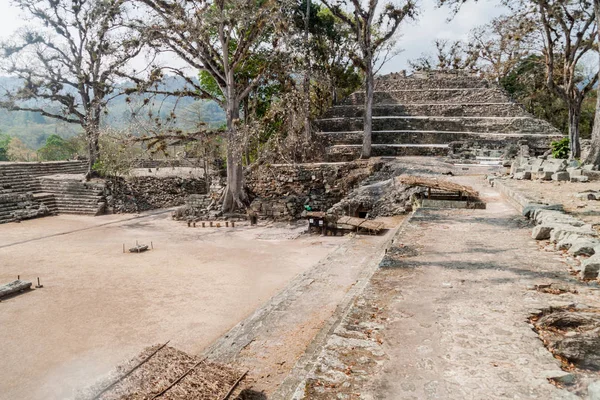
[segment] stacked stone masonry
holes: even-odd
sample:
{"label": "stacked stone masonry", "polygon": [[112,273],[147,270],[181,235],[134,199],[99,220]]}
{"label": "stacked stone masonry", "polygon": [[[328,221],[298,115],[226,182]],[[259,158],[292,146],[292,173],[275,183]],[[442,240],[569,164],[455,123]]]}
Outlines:
{"label": "stacked stone masonry", "polygon": [[384,165],[381,161],[362,162],[358,161],[347,163],[330,163],[270,165],[261,166],[259,171],[253,171],[247,175],[247,185],[252,198],[251,209],[261,217],[290,220],[300,218],[305,210],[305,205],[314,211],[326,211],[346,196],[349,192]]}
{"label": "stacked stone masonry", "polygon": [[[548,148],[551,141],[561,137],[561,133],[545,121],[533,118],[518,104],[512,101],[501,88],[479,77],[462,74],[440,74],[403,76],[395,74],[376,80],[374,97],[373,116],[372,152],[374,156],[425,155],[450,155],[456,149],[460,149],[461,157],[496,156],[504,151],[508,146],[527,143],[534,153],[542,153]],[[345,161],[357,158],[360,153],[363,133],[364,91],[357,91],[331,109],[315,124],[320,136],[326,138],[331,144],[328,151],[329,161]]]}
{"label": "stacked stone masonry", "polygon": [[103,203],[102,185],[82,182],[83,175],[87,170],[87,164],[83,161],[65,161],[63,162],[9,163],[0,163],[0,223],[10,222],[57,213],[97,214],[102,211]]}

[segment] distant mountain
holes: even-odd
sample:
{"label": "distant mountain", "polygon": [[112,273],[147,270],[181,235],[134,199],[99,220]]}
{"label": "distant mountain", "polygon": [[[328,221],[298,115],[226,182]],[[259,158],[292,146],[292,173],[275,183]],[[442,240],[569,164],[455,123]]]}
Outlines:
{"label": "distant mountain", "polygon": [[[204,123],[211,127],[216,128],[225,124],[225,113],[214,101],[206,100],[195,100],[191,98],[175,98],[162,95],[152,96],[127,96],[123,95],[116,98],[109,103],[108,112],[103,118],[103,124],[119,129],[126,128],[130,126],[139,127],[158,117],[164,120],[174,111],[176,116],[176,126],[182,129],[193,129],[200,122]],[[81,132],[81,128],[75,124],[70,124],[43,116],[36,112],[9,111],[0,108],[0,133],[20,138],[27,146],[33,149],[37,149],[45,143],[47,137],[54,133],[66,138],[71,137]],[[160,89],[171,90],[182,87],[182,80],[177,77],[168,77],[162,85]],[[20,83],[16,78],[8,77],[0,77],[0,88],[14,88]],[[123,86],[128,87],[127,82]]]}

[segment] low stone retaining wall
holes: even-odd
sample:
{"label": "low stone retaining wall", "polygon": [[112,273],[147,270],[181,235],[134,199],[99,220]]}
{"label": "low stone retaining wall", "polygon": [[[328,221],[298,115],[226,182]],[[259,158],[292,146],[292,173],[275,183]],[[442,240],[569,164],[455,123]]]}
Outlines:
{"label": "low stone retaining wall", "polygon": [[536,240],[548,240],[552,248],[558,251],[566,251],[567,255],[572,257],[572,268],[578,272],[578,276],[584,280],[597,279],[600,271],[600,241],[597,231],[589,224],[564,212],[562,204],[544,204],[533,199],[522,193],[510,188],[499,179],[489,179],[490,183],[502,193],[525,217],[530,219],[535,225],[532,230],[532,238]]}
{"label": "low stone retaining wall", "polygon": [[206,181],[202,178],[162,177],[133,177],[125,179],[121,178],[106,181],[107,192],[106,196],[107,202],[107,211],[117,213],[134,213],[153,209],[174,207],[184,204],[188,195],[199,194],[206,194]]}

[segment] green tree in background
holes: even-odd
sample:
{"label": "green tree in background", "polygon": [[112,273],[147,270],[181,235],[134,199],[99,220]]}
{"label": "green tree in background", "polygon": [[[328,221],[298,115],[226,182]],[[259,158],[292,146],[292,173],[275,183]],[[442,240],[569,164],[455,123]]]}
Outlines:
{"label": "green tree in background", "polygon": [[9,161],[8,154],[8,147],[12,138],[8,135],[4,134],[0,134],[0,161]]}
{"label": "green tree in background", "polygon": [[39,158],[45,161],[53,161],[66,160],[72,157],[77,151],[74,145],[71,141],[68,141],[57,135],[53,134],[48,137],[43,147],[41,147],[38,151]]}

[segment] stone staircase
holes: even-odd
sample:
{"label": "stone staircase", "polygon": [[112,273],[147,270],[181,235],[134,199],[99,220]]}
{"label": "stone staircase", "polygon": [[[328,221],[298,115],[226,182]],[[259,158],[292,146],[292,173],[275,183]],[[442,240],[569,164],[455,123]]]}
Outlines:
{"label": "stone staircase", "polygon": [[[448,155],[456,148],[461,148],[464,156],[466,146],[457,146],[456,143],[467,143],[470,151],[469,158],[497,158],[508,145],[526,142],[535,153],[546,151],[551,141],[562,136],[559,131],[545,121],[533,118],[519,104],[512,102],[500,88],[479,77],[468,75],[435,73],[428,75],[424,74],[405,77],[393,74],[376,80],[373,111],[372,155],[377,156],[439,156]],[[320,135],[332,143],[328,149],[328,161],[347,161],[357,158],[360,154],[363,133],[364,91],[359,91],[352,94],[339,105],[334,106],[314,123]]]}
{"label": "stone staircase", "polygon": [[87,164],[83,161],[66,161],[64,162],[8,163],[0,162],[0,223],[11,222],[17,220],[37,217],[50,214],[63,213],[96,215],[104,210],[104,185],[100,183],[83,182],[83,175],[87,170]]}
{"label": "stone staircase", "polygon": [[39,178],[39,192],[36,194],[47,207],[57,213],[95,215],[99,215],[103,213],[105,208],[104,191],[104,183],[98,182],[87,182],[82,180],[80,175],[55,175],[53,176],[45,176]]}

